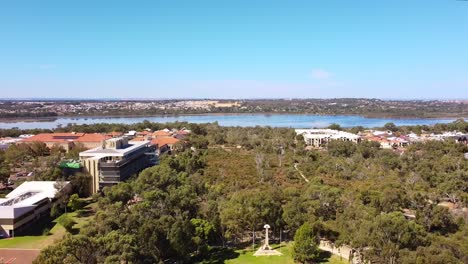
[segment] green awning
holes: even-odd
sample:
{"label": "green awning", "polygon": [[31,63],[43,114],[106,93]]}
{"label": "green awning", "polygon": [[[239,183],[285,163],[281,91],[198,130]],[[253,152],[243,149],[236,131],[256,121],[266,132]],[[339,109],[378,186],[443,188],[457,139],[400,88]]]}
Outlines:
{"label": "green awning", "polygon": [[64,168],[79,169],[81,168],[81,164],[78,162],[61,162],[59,166],[60,168]]}

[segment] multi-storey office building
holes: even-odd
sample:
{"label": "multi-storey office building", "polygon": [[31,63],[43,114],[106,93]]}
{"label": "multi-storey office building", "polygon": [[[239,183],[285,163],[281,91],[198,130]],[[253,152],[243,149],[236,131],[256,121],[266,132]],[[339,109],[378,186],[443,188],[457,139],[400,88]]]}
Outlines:
{"label": "multi-storey office building", "polygon": [[149,141],[130,141],[125,137],[111,138],[103,142],[102,146],[82,152],[79,155],[85,169],[92,177],[91,192],[96,193],[104,187],[112,185],[125,180],[131,176],[140,172],[144,169],[155,164],[156,160],[155,152]]}

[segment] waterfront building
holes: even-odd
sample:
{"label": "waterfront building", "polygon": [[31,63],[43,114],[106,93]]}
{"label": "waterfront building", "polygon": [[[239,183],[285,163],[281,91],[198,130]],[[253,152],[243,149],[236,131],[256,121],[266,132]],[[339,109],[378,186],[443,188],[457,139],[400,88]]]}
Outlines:
{"label": "waterfront building", "polygon": [[79,155],[85,171],[91,175],[92,179],[91,189],[92,193],[96,193],[104,187],[112,185],[125,180],[131,176],[140,172],[146,168],[156,164],[157,158],[154,150],[149,141],[145,140],[141,141],[128,141],[128,137],[120,137],[106,140],[103,142],[102,146],[82,152]]}
{"label": "waterfront building", "polygon": [[42,217],[50,214],[51,207],[58,192],[70,191],[71,186],[68,181],[61,184],[54,181],[28,181],[23,183],[3,198],[0,198],[0,236],[5,237],[13,237],[17,231],[21,230]]}
{"label": "waterfront building", "polygon": [[330,141],[335,140],[348,141],[357,143],[361,141],[361,137],[352,133],[341,131],[330,129],[295,129],[297,135],[302,135],[307,145],[315,147],[321,147],[325,145]]}

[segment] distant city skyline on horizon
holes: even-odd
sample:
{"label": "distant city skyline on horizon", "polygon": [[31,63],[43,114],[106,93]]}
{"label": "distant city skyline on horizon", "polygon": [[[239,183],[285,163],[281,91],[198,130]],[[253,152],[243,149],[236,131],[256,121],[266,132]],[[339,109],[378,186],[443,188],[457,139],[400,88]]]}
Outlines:
{"label": "distant city skyline on horizon", "polygon": [[0,4],[0,31],[2,38],[0,45],[0,98],[24,100],[28,98],[73,100],[92,99],[142,100],[147,99],[267,99],[314,98],[321,99],[344,98],[376,98],[384,100],[468,100],[468,1],[373,1],[345,2],[337,0],[288,2],[273,0],[223,2],[211,0],[193,1],[141,1],[137,3],[113,1],[94,1],[66,2],[54,0],[20,2],[11,1]]}
{"label": "distant city skyline on horizon", "polygon": [[305,97],[301,98],[297,97],[293,98],[281,97],[272,97],[268,98],[256,97],[245,98],[225,97],[226,98],[218,97],[206,98],[186,97],[176,97],[172,98],[168,97],[164,98],[140,97],[142,98],[134,97],[136,98],[117,97],[113,98],[83,97],[73,97],[67,98],[55,97],[23,97],[25,98],[17,97],[0,97],[0,101],[38,101],[42,100],[49,101],[64,101],[68,100],[75,101],[81,100],[96,101],[103,101],[107,100],[114,101],[140,101],[163,100],[232,100],[230,101],[239,100],[246,100],[244,101],[253,100],[328,100],[355,99],[377,100],[388,101],[468,101],[468,97],[462,98],[463,97],[457,98],[387,98],[365,97]]}

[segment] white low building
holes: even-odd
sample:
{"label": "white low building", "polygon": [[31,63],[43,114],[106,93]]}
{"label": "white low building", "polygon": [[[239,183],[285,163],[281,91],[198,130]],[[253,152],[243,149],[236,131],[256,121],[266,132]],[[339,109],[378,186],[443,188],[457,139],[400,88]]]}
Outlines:
{"label": "white low building", "polygon": [[295,129],[297,135],[302,135],[307,145],[316,147],[320,147],[326,145],[330,141],[335,140],[348,141],[357,143],[361,141],[361,137],[355,134],[347,132],[329,129]]}
{"label": "white low building", "polygon": [[63,186],[58,186],[55,181],[27,181],[22,184],[3,198],[0,198],[0,236],[7,237],[13,237],[15,232],[16,231],[23,228],[41,217],[41,216],[49,214],[52,202],[58,192],[71,187],[70,186],[69,182],[65,182]]}
{"label": "white low building", "polygon": [[458,140],[459,138],[466,137],[467,135],[461,132],[455,131],[448,131],[450,132],[445,132],[441,134],[435,134],[433,133],[429,135],[429,139],[432,140],[438,140],[440,141],[448,139],[453,139]]}

